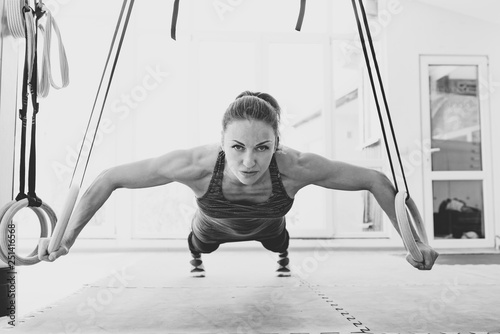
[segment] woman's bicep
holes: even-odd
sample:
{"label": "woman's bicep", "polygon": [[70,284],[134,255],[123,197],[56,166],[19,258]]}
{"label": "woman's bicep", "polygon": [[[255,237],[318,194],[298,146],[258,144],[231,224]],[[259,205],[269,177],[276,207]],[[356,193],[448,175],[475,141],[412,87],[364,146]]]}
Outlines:
{"label": "woman's bicep", "polygon": [[107,171],[107,179],[113,184],[114,188],[128,188],[130,189],[151,187],[163,185],[173,182],[183,174],[190,165],[191,156],[188,151],[174,151],[158,157],[139,161],[114,167]]}
{"label": "woman's bicep", "polygon": [[375,171],[370,169],[338,161],[334,161],[315,154],[308,154],[304,157],[308,178],[310,183],[323,187],[331,189],[346,190],[369,190],[374,180],[374,175]]}

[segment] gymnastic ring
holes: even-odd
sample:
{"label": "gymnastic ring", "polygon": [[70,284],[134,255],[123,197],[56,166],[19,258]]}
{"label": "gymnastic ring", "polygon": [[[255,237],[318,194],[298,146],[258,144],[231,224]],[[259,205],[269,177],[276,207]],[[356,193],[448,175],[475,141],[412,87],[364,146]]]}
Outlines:
{"label": "gymnastic ring", "polygon": [[[0,221],[1,221],[7,211],[16,201],[14,200],[4,205],[0,210]],[[4,263],[8,263],[7,252],[5,255],[4,253],[1,249],[1,246],[0,248],[0,261],[1,259]],[[1,244],[1,240],[0,242]]]}
{"label": "gymnastic ring", "polygon": [[395,208],[397,220],[405,247],[413,259],[417,262],[423,262],[424,259],[422,254],[416,243],[410,224],[414,223],[418,236],[423,243],[427,244],[428,242],[424,224],[421,216],[416,205],[411,197],[408,197],[406,191],[401,191],[396,194],[395,203]]}
{"label": "gymnastic ring", "polygon": [[[18,201],[13,201],[6,206],[8,208],[3,216],[1,216],[0,229],[0,251],[5,258],[9,254],[7,242],[6,243],[7,237],[8,226],[17,212],[23,208],[28,207],[29,203],[27,199],[25,199]],[[44,212],[45,212],[51,221],[52,229],[53,230],[57,219],[53,210],[46,204],[42,203],[41,207],[30,207],[35,213],[39,219],[41,227],[40,237],[43,238],[48,236],[50,227],[47,222]],[[40,262],[37,255],[38,245],[34,251],[29,254],[28,257],[22,257],[15,254],[15,265],[30,265]]]}
{"label": "gymnastic ring", "polygon": [[[1,221],[6,213],[16,202],[18,201],[14,200],[8,203],[0,209],[0,221]],[[0,259],[6,263],[8,263],[8,252],[4,252],[2,247],[0,246]],[[42,222],[41,227],[42,231],[46,231],[47,229],[47,224]],[[34,211],[37,215],[38,216],[40,221],[45,218],[40,218],[40,216],[41,212],[38,210],[34,210]],[[0,243],[1,245],[2,241],[5,241],[6,239],[6,235],[1,239]],[[8,246],[4,248],[7,250]]]}
{"label": "gymnastic ring", "polygon": [[69,192],[63,207],[56,225],[53,231],[47,250],[49,254],[57,250],[60,246],[64,233],[66,229],[73,210],[78,196],[80,188],[78,184],[75,184],[70,187]]}
{"label": "gymnastic ring", "polygon": [[[9,252],[7,242],[8,226],[17,212],[23,208],[28,207],[29,203],[28,199],[24,199],[19,201],[12,201],[3,208],[1,214],[4,208],[9,207],[1,217],[0,226],[0,254],[7,259]],[[40,207],[30,207],[35,213],[39,219],[41,227],[40,237],[43,238],[48,236],[50,227],[53,231],[57,222],[56,214],[47,204],[43,203]],[[30,253],[27,257],[24,257],[14,254],[15,258],[15,265],[31,265],[40,262],[37,255],[38,249],[38,245],[34,251]],[[51,226],[48,225],[46,217],[44,213],[47,215],[51,222]]]}

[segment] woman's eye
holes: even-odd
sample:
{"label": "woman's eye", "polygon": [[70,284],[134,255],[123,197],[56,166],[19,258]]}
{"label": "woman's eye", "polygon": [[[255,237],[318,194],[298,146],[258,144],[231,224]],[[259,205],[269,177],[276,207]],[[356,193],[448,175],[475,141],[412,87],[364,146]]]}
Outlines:
{"label": "woman's eye", "polygon": [[244,149],[243,146],[239,145],[234,145],[231,147],[237,151],[240,151]]}
{"label": "woman's eye", "polygon": [[260,152],[262,152],[267,150],[270,148],[267,146],[261,146],[256,149]]}

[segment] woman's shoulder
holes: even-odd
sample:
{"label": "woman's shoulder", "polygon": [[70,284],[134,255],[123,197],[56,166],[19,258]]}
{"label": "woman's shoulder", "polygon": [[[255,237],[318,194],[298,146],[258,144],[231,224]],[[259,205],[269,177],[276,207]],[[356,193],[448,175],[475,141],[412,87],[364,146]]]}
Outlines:
{"label": "woman's shoulder", "polygon": [[300,183],[303,182],[307,182],[311,179],[311,175],[316,173],[319,165],[317,161],[326,159],[316,154],[308,152],[302,152],[289,147],[281,147],[283,148],[276,152],[275,156],[280,173],[285,176]]}
{"label": "woman's shoulder", "polygon": [[187,150],[191,156],[192,161],[193,165],[201,170],[205,171],[212,172],[218,158],[219,152],[221,151],[220,144],[207,144],[209,145],[198,146]]}
{"label": "woman's shoulder", "polygon": [[304,165],[304,161],[307,157],[301,152],[297,150],[290,147],[282,146],[275,154],[276,162],[281,175],[291,179],[295,179],[300,178],[301,171]]}
{"label": "woman's shoulder", "polygon": [[282,174],[286,174],[288,172],[295,172],[299,168],[302,163],[303,153],[290,147],[282,146],[275,154],[275,158],[279,169]]}
{"label": "woman's shoulder", "polygon": [[184,184],[185,184],[194,190],[197,194],[203,190],[210,180],[212,174],[220,151],[220,145],[214,144],[200,146],[178,150],[164,156],[165,163],[167,164],[172,159],[178,162],[168,169],[176,169],[169,172],[175,176],[175,180]]}
{"label": "woman's shoulder", "polygon": [[304,157],[303,153],[299,151],[292,148],[283,146],[275,154],[275,158],[281,177],[282,182],[285,188],[288,195],[293,198],[300,189],[305,186],[303,179],[303,161]]}

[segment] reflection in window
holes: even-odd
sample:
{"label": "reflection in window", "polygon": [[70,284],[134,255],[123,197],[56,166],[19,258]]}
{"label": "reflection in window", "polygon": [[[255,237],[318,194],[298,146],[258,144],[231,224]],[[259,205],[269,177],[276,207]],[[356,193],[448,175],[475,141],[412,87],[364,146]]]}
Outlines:
{"label": "reflection in window", "polygon": [[432,147],[439,150],[432,154],[432,170],[437,171],[456,171],[481,170],[481,139],[480,116],[480,107],[478,95],[478,66],[462,66],[430,65],[429,70]]}
{"label": "reflection in window", "polygon": [[471,239],[484,238],[483,205],[483,189],[481,181],[433,181],[434,206],[434,236],[438,239]]}

